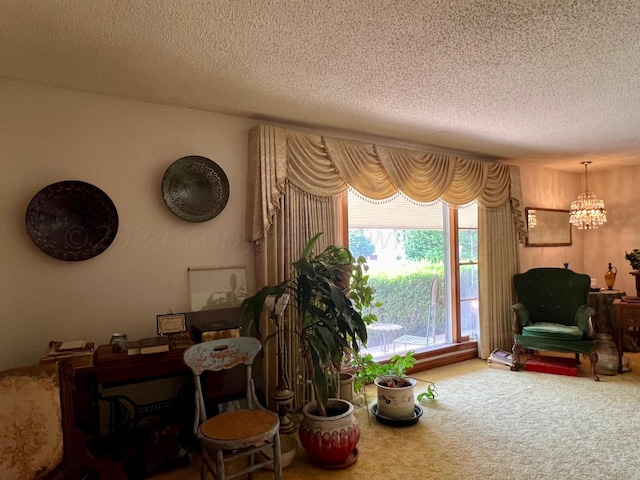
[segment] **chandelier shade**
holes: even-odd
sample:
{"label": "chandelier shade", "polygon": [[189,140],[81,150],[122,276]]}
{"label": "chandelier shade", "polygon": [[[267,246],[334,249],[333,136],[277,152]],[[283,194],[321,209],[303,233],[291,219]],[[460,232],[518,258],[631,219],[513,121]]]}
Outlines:
{"label": "chandelier shade", "polygon": [[606,212],[603,201],[593,192],[589,191],[588,186],[588,182],[587,165],[592,162],[581,162],[585,167],[585,191],[578,196],[577,200],[572,202],[570,210],[570,223],[580,229],[596,229],[607,221]]}

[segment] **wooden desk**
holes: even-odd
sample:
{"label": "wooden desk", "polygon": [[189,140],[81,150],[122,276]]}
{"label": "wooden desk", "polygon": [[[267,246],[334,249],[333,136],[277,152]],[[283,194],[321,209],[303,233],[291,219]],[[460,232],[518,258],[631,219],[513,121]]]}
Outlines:
{"label": "wooden desk", "polygon": [[94,362],[93,366],[75,370],[74,410],[76,426],[92,437],[96,438],[100,437],[100,422],[99,409],[101,388],[148,381],[179,375],[189,375],[190,371],[182,359],[184,350],[179,349],[161,353],[129,355],[125,352],[113,353],[110,345],[101,345],[96,349]]}
{"label": "wooden desk", "polygon": [[619,299],[615,299],[613,304],[615,315],[615,326],[617,330],[617,338],[616,345],[618,350],[619,362],[618,373],[622,373],[622,359],[624,347],[624,335],[626,330],[630,327],[640,327],[640,303],[626,303]]}
{"label": "wooden desk", "polygon": [[[161,353],[129,355],[125,352],[113,353],[110,345],[100,345],[95,353],[94,366],[76,370],[77,393],[74,397],[77,425],[87,433],[97,437],[99,433],[99,414],[100,388],[106,386],[110,387],[150,381],[180,375],[191,376],[191,372],[183,360],[184,349],[176,349]],[[230,378],[225,372],[213,372],[205,378],[206,400],[221,402],[240,397],[238,392],[242,393],[243,379]]]}
{"label": "wooden desk", "polygon": [[177,349],[162,353],[129,355],[125,352],[113,353],[110,345],[103,345],[98,347],[93,367],[80,370],[80,374],[93,376],[97,384],[125,384],[143,380],[144,381],[180,374],[188,374],[190,371],[183,360],[184,349]]}
{"label": "wooden desk", "polygon": [[[125,394],[103,396],[104,389],[180,376],[190,378],[185,386],[192,389],[191,372],[183,360],[184,349],[176,349],[161,353],[129,355],[125,352],[113,353],[110,345],[102,345],[95,351],[94,366],[76,370],[75,378],[74,409],[76,416],[76,426],[94,438],[94,450],[99,454],[107,455],[118,461],[124,461],[125,472],[132,478],[137,478],[166,465],[171,465],[177,460],[162,452],[158,453],[146,445],[128,445],[136,442],[138,438],[147,438],[142,433],[142,419],[160,414],[171,418],[173,430],[164,431],[168,435],[191,436],[193,421],[191,416],[194,408],[193,396],[179,394],[173,399],[154,399],[151,403],[137,404]],[[210,372],[202,382],[208,413],[215,413],[219,403],[243,397],[246,375],[230,375],[222,372]],[[100,418],[100,408],[109,406],[109,432],[101,437]],[[138,452],[135,457],[124,460],[124,453],[130,455],[132,450]],[[122,408],[130,409],[130,416],[118,414]],[[154,441],[163,448],[161,436],[153,436]],[[177,457],[177,448],[170,450],[172,456]]]}

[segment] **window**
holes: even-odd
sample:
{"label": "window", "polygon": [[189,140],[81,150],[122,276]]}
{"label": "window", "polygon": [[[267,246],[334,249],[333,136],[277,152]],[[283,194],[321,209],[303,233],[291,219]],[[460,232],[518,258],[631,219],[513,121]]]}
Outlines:
{"label": "window", "polygon": [[351,190],[347,200],[349,247],[355,256],[363,255],[368,259],[370,283],[376,290],[375,300],[384,304],[375,310],[379,323],[370,329],[367,350],[377,359],[384,359],[396,353],[403,353],[410,349],[418,351],[430,350],[476,338],[478,328],[477,209],[475,204],[457,209],[440,202],[430,205],[418,204],[400,196],[390,201],[375,203],[363,198]]}

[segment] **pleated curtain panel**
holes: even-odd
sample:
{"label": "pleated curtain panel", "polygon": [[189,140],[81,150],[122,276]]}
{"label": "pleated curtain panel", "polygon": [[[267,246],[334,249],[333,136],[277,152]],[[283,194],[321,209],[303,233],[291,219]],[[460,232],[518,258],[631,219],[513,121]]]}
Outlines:
{"label": "pleated curtain panel", "polygon": [[[478,159],[398,148],[299,132],[267,124],[260,124],[249,131],[249,151],[246,238],[254,243],[256,256],[256,288],[281,282],[290,276],[292,262],[298,259],[307,241],[318,232],[324,232],[317,249],[340,242],[340,201],[350,188],[373,200],[383,200],[400,194],[417,202],[426,203],[441,200],[453,206],[465,205],[475,200],[479,206],[478,222],[480,331],[479,336],[479,356],[486,359],[493,348],[511,349],[510,306],[513,302],[512,276],[519,268],[518,242],[524,242],[526,235],[519,171],[518,167]],[[294,333],[286,338],[287,362],[287,378],[294,381],[291,387],[296,396],[296,406],[308,399],[309,391],[302,379],[301,359],[296,357],[295,352],[300,352]],[[269,399],[277,378],[275,346],[265,345],[266,387]],[[265,320],[263,332],[267,332],[269,327]]]}

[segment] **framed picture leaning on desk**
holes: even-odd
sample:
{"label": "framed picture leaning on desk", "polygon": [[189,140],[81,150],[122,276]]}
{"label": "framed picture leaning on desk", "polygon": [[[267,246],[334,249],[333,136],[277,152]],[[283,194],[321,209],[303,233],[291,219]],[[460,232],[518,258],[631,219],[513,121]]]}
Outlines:
{"label": "framed picture leaning on desk", "polygon": [[224,308],[239,307],[242,302],[248,295],[246,283],[246,270],[244,266],[234,266],[230,267],[188,267],[191,311],[210,310]]}

